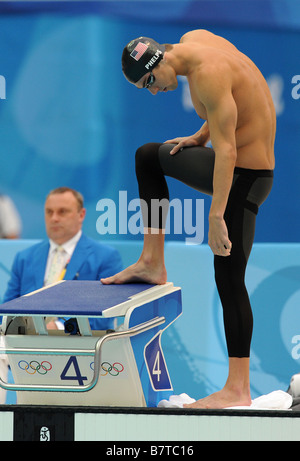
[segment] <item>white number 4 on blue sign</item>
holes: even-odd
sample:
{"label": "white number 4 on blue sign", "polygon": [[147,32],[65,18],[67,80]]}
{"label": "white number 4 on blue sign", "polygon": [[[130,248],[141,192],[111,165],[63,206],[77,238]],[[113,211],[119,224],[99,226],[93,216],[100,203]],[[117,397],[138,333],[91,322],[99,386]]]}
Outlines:
{"label": "white number 4 on blue sign", "polygon": [[148,370],[149,376],[151,380],[152,386],[156,391],[167,390],[172,390],[172,386],[170,380],[166,364],[161,347],[160,343],[160,339],[161,335],[159,333],[145,348],[145,360]]}

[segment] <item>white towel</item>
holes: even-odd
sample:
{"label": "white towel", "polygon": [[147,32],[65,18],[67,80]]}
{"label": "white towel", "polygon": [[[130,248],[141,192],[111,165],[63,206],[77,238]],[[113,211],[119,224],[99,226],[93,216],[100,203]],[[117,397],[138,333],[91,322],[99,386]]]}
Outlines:
{"label": "white towel", "polygon": [[[242,410],[246,409],[265,410],[288,410],[292,405],[293,399],[291,395],[283,391],[279,390],[278,391],[274,391],[266,395],[261,396],[253,400],[250,406],[242,406],[230,407],[227,409],[238,409]],[[189,404],[194,402],[196,400],[183,393],[179,395],[173,395],[167,400],[162,400],[158,403],[158,407],[163,408],[183,408],[183,404]]]}
{"label": "white towel", "polygon": [[183,393],[179,395],[174,395],[170,396],[169,400],[162,400],[158,403],[158,407],[171,408],[183,408],[184,403],[185,404],[190,404],[195,402],[196,400],[190,397],[187,394]]}
{"label": "white towel", "polygon": [[249,408],[254,409],[280,410],[285,410],[289,409],[292,405],[293,399],[291,395],[281,390],[277,390],[265,395],[263,395],[253,400]]}

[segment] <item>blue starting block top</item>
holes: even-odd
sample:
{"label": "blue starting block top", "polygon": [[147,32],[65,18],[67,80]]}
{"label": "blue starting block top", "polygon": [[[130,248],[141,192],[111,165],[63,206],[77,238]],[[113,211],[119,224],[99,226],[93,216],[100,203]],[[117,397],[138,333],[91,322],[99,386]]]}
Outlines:
{"label": "blue starting block top", "polygon": [[[5,353],[9,355],[15,384],[6,383],[0,378],[0,386],[5,389],[18,391],[18,402],[33,404],[93,405],[156,406],[159,401],[170,396],[173,390],[161,344],[161,334],[182,314],[181,291],[170,283],[159,285],[136,283],[120,285],[104,285],[99,281],[72,281],[59,282],[0,305],[0,312],[5,318],[3,329],[5,342]],[[51,317],[76,317],[79,335],[58,332],[53,335],[48,332],[44,318]],[[90,330],[89,317],[124,318],[123,323],[113,331],[99,334]],[[51,373],[46,378],[39,373],[37,367],[43,363],[51,364]],[[116,372],[125,371],[120,380],[109,374],[108,367],[120,366]],[[32,369],[34,373],[27,373],[27,364],[38,363],[40,359],[41,364]],[[88,395],[80,398],[81,393],[88,391]],[[65,383],[66,379],[75,383]],[[40,355],[44,356],[41,362]]]}
{"label": "blue starting block top", "polygon": [[[99,281],[64,281],[49,286],[15,299],[2,304],[0,310],[0,315],[23,315],[50,316],[54,315],[59,316],[105,316],[105,311],[113,307],[115,308],[113,316],[124,315],[124,309],[121,307],[128,302],[133,296],[142,294],[156,285],[141,283],[137,283],[118,285],[104,285]],[[120,309],[115,307],[120,305]]]}

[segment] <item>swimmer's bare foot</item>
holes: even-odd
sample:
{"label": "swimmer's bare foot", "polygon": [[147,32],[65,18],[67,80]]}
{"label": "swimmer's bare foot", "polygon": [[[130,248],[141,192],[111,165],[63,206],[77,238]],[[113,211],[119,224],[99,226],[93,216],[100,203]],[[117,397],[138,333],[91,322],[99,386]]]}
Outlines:
{"label": "swimmer's bare foot", "polygon": [[136,282],[143,282],[153,284],[163,284],[167,282],[167,274],[164,262],[164,230],[145,228],[144,237],[144,244],[142,254],[137,262],[115,275],[101,280],[102,284],[120,284]]}
{"label": "swimmer's bare foot", "polygon": [[231,407],[242,406],[251,406],[251,399],[250,394],[247,393],[242,395],[228,390],[224,388],[220,391],[210,395],[191,404],[185,404],[183,408],[200,409],[222,409]]}
{"label": "swimmer's bare foot", "polygon": [[251,400],[249,376],[249,357],[229,357],[229,374],[225,385],[223,389],[193,403],[188,405],[184,405],[185,408],[195,408],[218,409],[239,406],[251,406]]}
{"label": "swimmer's bare foot", "polygon": [[99,280],[104,284],[120,284],[138,282],[143,282],[153,284],[162,284],[166,283],[167,279],[167,274],[164,265],[155,265],[147,264],[140,259],[138,262],[128,267],[122,271],[118,273],[113,276]]}

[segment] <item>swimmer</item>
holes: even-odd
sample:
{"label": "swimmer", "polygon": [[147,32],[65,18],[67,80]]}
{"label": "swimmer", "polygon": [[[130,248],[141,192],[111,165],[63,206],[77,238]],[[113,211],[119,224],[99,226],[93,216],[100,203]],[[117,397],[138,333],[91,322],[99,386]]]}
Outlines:
{"label": "swimmer", "polygon": [[[161,215],[154,221],[151,212],[151,199],[170,199],[165,176],[173,177],[199,191],[211,195],[212,199],[209,215],[208,243],[214,255],[215,279],[223,310],[224,325],[229,361],[228,378],[222,390],[185,407],[196,408],[224,408],[232,406],[246,406],[251,404],[249,369],[250,348],[253,324],[252,311],[244,279],[247,263],[252,247],[258,210],[269,194],[273,184],[274,150],[276,123],[275,109],[268,86],[262,74],[253,62],[226,39],[204,30],[195,30],[184,34],[179,43],[161,45],[152,39],[143,37],[133,40],[124,48],[122,59],[122,69],[127,80],[139,89],[146,88],[153,94],[175,90],[178,85],[177,76],[186,76],[195,112],[204,122],[195,134],[177,137],[161,143],[150,143],[140,147],[136,153],[136,171],[140,197],[147,205],[142,209],[144,222],[146,226],[142,254],[136,263],[112,277],[101,280],[104,284],[140,281],[162,284],[168,280],[164,260],[164,229],[166,216]],[[211,140],[212,149],[205,146]],[[171,123],[171,114],[167,114]]]}

